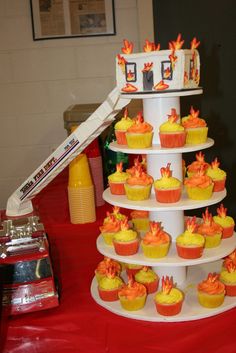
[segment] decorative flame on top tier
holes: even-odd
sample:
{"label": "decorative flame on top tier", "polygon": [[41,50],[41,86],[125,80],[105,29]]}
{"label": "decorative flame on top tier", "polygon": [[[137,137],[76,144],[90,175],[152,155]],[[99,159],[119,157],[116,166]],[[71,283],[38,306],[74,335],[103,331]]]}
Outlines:
{"label": "decorative flame on top tier", "polygon": [[236,266],[233,262],[232,260],[230,261],[228,261],[226,265],[227,270],[230,274],[231,273],[236,271]]}
{"label": "decorative flame on top tier", "polygon": [[125,230],[129,229],[128,218],[127,216],[125,219],[120,221],[120,224],[121,230]]}
{"label": "decorative flame on top tier", "polygon": [[130,92],[134,92],[138,90],[138,88],[133,85],[129,83],[125,83],[127,84],[122,88],[122,91],[126,93]]}
{"label": "decorative flame on top tier", "polygon": [[205,213],[202,213],[202,217],[203,217],[204,224],[211,225],[213,221],[212,214],[209,212],[208,207],[207,207],[205,211]]}
{"label": "decorative flame on top tier", "polygon": [[133,43],[128,41],[129,40],[125,39],[123,41],[124,47],[122,47],[122,52],[125,54],[131,54],[133,51]]}
{"label": "decorative flame on top tier", "polygon": [[163,82],[165,81],[161,80],[160,82],[156,84],[153,88],[156,90],[164,90],[168,88],[170,86],[167,84]]}
{"label": "decorative flame on top tier", "polygon": [[176,41],[173,41],[169,42],[169,49],[173,50],[177,50],[181,49],[184,43],[184,40],[181,40],[181,34],[178,34]]}
{"label": "decorative flame on top tier", "polygon": [[221,218],[225,218],[227,215],[227,208],[224,207],[222,203],[221,203],[219,208],[217,208],[217,213]]}
{"label": "decorative flame on top tier", "polygon": [[191,106],[190,113],[190,118],[198,118],[199,114],[200,111],[198,110],[195,111],[193,107],[194,106]]}
{"label": "decorative flame on top tier", "polygon": [[164,277],[166,278],[162,277],[162,292],[165,294],[169,294],[171,290],[173,287],[173,278],[168,276]]}
{"label": "decorative flame on top tier", "polygon": [[169,115],[168,113],[168,120],[170,123],[174,123],[175,122],[178,120],[179,116],[176,112],[176,109],[174,108],[171,109],[171,114]]}
{"label": "decorative flame on top tier", "polygon": [[177,61],[177,56],[175,56],[175,49],[172,49],[172,52],[169,56],[169,58],[171,62],[172,70],[174,70],[175,64]]}
{"label": "decorative flame on top tier", "polygon": [[119,54],[117,55],[118,61],[118,65],[123,66],[127,63],[126,59],[122,56]]}
{"label": "decorative flame on top tier", "polygon": [[196,216],[195,216],[193,217],[191,218],[193,219],[189,218],[188,218],[186,222],[186,226],[187,230],[191,233],[193,233],[197,227],[196,218]]}
{"label": "decorative flame on top tier", "polygon": [[219,167],[220,163],[217,158],[217,156],[212,163],[211,161],[211,165],[212,169],[217,169]]}
{"label": "decorative flame on top tier", "polygon": [[200,44],[200,41],[197,41],[196,37],[195,36],[191,42],[191,50],[197,49]]}
{"label": "decorative flame on top tier", "polygon": [[195,156],[197,161],[201,163],[204,163],[205,161],[205,155],[200,151],[198,154],[197,152]]}
{"label": "decorative flame on top tier", "polygon": [[153,66],[153,62],[149,62],[151,63],[144,63],[144,67],[142,71],[143,72],[147,72],[151,70]]}
{"label": "decorative flame on top tier", "polygon": [[169,178],[171,176],[171,172],[170,167],[171,163],[168,163],[166,167],[162,167],[160,170],[162,178],[163,177]]}
{"label": "decorative flame on top tier", "polygon": [[145,41],[145,45],[143,47],[143,51],[146,52],[156,51],[160,50],[160,44],[155,45],[155,43],[154,42],[150,42],[147,38]]}

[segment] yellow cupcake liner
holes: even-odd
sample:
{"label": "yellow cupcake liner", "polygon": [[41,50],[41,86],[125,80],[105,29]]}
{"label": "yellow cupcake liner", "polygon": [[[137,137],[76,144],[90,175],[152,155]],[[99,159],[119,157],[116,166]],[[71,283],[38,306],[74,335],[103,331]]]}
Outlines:
{"label": "yellow cupcake liner", "polygon": [[189,198],[195,200],[206,200],[211,198],[213,190],[214,184],[210,185],[207,188],[193,187],[186,186],[186,190]]}
{"label": "yellow cupcake liner", "polygon": [[202,127],[200,128],[186,129],[187,133],[186,140],[186,144],[198,144],[205,143],[207,139],[208,129],[208,127]]}
{"label": "yellow cupcake liner", "polygon": [[144,200],[149,199],[151,190],[151,185],[144,186],[138,187],[132,187],[127,184],[124,185],[125,189],[126,195],[129,200],[136,201],[140,201]]}
{"label": "yellow cupcake liner", "polygon": [[224,293],[211,295],[206,293],[200,292],[198,292],[198,300],[201,305],[207,308],[215,308],[221,306],[224,301]]}
{"label": "yellow cupcake liner", "polygon": [[205,238],[205,248],[213,248],[219,246],[221,242],[221,237],[222,237],[221,233],[216,233],[215,235],[211,236],[206,235],[204,236]]}
{"label": "yellow cupcake liner", "polygon": [[143,297],[138,297],[131,300],[129,300],[123,296],[119,296],[121,307],[122,305],[122,308],[128,311],[136,311],[141,309],[144,307],[146,300],[146,295],[141,296]]}
{"label": "yellow cupcake liner", "polygon": [[152,144],[153,132],[148,132],[146,133],[141,134],[131,133],[126,133],[127,144],[129,148],[138,148],[136,149],[143,148],[148,148],[152,146]]}
{"label": "yellow cupcake liner", "polygon": [[132,219],[132,221],[134,228],[138,231],[147,231],[149,228],[149,220],[148,218],[144,219],[139,218],[141,219],[136,218],[138,219]]}
{"label": "yellow cupcake liner", "polygon": [[159,245],[147,245],[142,242],[141,241],[141,245],[144,255],[145,256],[149,258],[161,258],[165,257],[168,253],[170,245],[170,243],[163,244]]}
{"label": "yellow cupcake liner", "polygon": [[102,235],[103,239],[106,244],[106,245],[113,246],[113,237],[115,233],[102,233]]}

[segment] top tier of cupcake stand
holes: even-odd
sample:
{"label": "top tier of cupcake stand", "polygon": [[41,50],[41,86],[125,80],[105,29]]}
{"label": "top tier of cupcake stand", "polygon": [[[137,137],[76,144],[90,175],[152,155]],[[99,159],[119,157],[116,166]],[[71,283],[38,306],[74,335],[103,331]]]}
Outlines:
{"label": "top tier of cupcake stand", "polygon": [[[220,270],[221,260],[235,249],[236,245],[235,235],[228,239],[223,239],[219,247],[211,249],[205,249],[203,255],[200,259],[186,260],[178,257],[175,250],[175,238],[184,231],[184,210],[190,210],[205,207],[220,202],[226,195],[226,190],[214,193],[211,199],[202,201],[189,200],[184,192],[180,201],[173,204],[158,203],[155,198],[154,190],[152,190],[150,199],[143,201],[130,201],[124,196],[111,195],[109,188],[104,191],[103,197],[108,203],[128,209],[149,211],[149,220],[161,222],[163,227],[172,236],[172,245],[167,257],[159,260],[147,259],[140,250],[137,254],[130,256],[121,256],[116,254],[113,248],[105,244],[100,235],[97,240],[97,247],[100,253],[121,262],[151,266],[160,278],[166,275],[173,276],[173,280],[186,295],[181,313],[172,317],[164,317],[156,313],[153,301],[153,295],[149,295],[144,308],[136,312],[128,312],[121,308],[119,302],[105,302],[100,299],[97,290],[96,278],[92,281],[91,290],[92,296],[98,304],[119,315],[135,319],[160,322],[167,321],[187,321],[199,319],[218,314],[236,306],[236,298],[227,296],[222,306],[214,309],[208,309],[201,307],[197,300],[196,285],[205,278],[209,272],[216,272]],[[147,162],[147,171],[155,180],[161,178],[160,169],[170,163],[173,176],[183,181],[182,162],[182,153],[193,152],[211,147],[215,142],[210,138],[203,144],[169,149],[160,147],[159,133],[159,127],[167,118],[174,107],[180,116],[180,97],[192,95],[201,94],[203,89],[196,89],[182,91],[139,94],[123,94],[128,99],[143,99],[143,115],[145,120],[153,126],[153,147],[148,149],[130,149],[126,146],[122,146],[114,142],[110,145],[110,150],[132,154],[145,154]]]}

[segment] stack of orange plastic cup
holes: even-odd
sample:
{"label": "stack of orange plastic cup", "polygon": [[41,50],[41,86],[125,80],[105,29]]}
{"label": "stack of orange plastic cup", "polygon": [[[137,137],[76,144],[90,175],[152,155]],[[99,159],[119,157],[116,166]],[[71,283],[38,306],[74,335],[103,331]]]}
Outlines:
{"label": "stack of orange plastic cup", "polygon": [[70,163],[69,168],[68,196],[70,217],[71,223],[76,224],[80,224],[93,222],[96,220],[95,201],[94,187],[91,176],[89,168],[88,160],[86,154],[80,154]]}

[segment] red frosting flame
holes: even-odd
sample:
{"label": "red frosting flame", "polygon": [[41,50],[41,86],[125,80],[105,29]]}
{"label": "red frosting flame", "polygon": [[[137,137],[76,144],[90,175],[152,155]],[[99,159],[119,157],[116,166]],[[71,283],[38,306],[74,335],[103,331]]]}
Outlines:
{"label": "red frosting flame", "polygon": [[177,121],[179,117],[179,115],[177,115],[176,110],[177,109],[173,108],[171,109],[171,113],[172,114],[168,115],[168,121],[171,123],[173,123]]}
{"label": "red frosting flame", "polygon": [[123,41],[124,47],[122,47],[122,52],[125,54],[131,54],[133,51],[133,43],[128,41],[129,40],[125,39]]}
{"label": "red frosting flame", "polygon": [[220,163],[217,158],[217,156],[214,160],[214,161],[211,162],[211,165],[212,169],[216,169],[219,168],[220,164]]}
{"label": "red frosting flame", "polygon": [[164,277],[166,278],[162,277],[162,292],[165,294],[169,294],[171,290],[173,287],[173,278],[168,276]]}
{"label": "red frosting flame", "polygon": [[196,218],[196,216],[195,216],[191,219],[192,218],[188,218],[186,222],[186,226],[187,230],[191,233],[193,233],[197,227]]}
{"label": "red frosting flame", "polygon": [[227,208],[224,208],[223,204],[221,203],[219,208],[217,208],[217,214],[222,218],[226,218],[227,214]]}
{"label": "red frosting flame", "polygon": [[123,162],[119,162],[121,163],[117,163],[116,166],[116,171],[118,172],[122,172],[123,170]]}
{"label": "red frosting flame", "polygon": [[205,213],[202,213],[202,217],[203,217],[204,224],[211,226],[213,221],[212,214],[209,212],[208,207],[207,207],[205,211]]}
{"label": "red frosting flame", "polygon": [[128,218],[126,217],[125,219],[120,221],[120,226],[121,230],[128,230],[129,229]]}
{"label": "red frosting flame", "polygon": [[231,260],[232,261],[228,261],[226,264],[226,268],[229,273],[232,273],[236,271],[236,264]]}
{"label": "red frosting flame", "polygon": [[160,170],[162,178],[163,177],[169,178],[171,176],[171,172],[170,167],[171,163],[168,163],[166,167],[162,167]]}
{"label": "red frosting flame", "polygon": [[201,163],[204,163],[205,161],[205,156],[201,151],[198,153],[196,153],[196,160]]}

